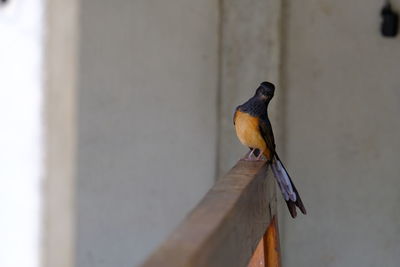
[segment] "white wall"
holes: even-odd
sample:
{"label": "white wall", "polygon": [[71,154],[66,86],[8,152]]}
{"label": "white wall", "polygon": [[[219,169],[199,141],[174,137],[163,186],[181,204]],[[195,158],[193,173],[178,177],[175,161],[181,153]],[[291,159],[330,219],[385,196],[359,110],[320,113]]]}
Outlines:
{"label": "white wall", "polygon": [[41,187],[43,171],[43,148],[42,144],[43,131],[42,106],[43,91],[42,72],[43,61],[42,38],[44,24],[42,14],[44,5],[42,0],[26,1],[21,0],[8,3],[0,3],[0,64],[1,82],[0,97],[2,101],[0,107],[0,144],[1,148],[0,153],[0,234],[1,238],[0,249],[0,267],[35,267],[40,266],[41,258],[41,246],[42,200]]}
{"label": "white wall", "polygon": [[[287,1],[285,18],[287,27],[285,41],[284,79],[287,91],[287,164],[301,193],[309,214],[293,221],[286,215],[284,224],[282,248],[285,266],[398,266],[400,259],[400,216],[398,204],[400,200],[399,183],[400,119],[400,80],[399,75],[400,53],[400,39],[384,39],[379,32],[380,18],[379,13],[384,1],[344,1],[313,0],[309,1]],[[400,1],[392,1],[396,8],[400,10]]]}
{"label": "white wall", "polygon": [[218,1],[207,0],[141,1],[120,0],[116,1],[87,1],[82,1],[81,16],[79,118],[78,171],[77,190],[77,267],[130,266],[138,263],[157,246],[206,192],[213,183],[216,171],[218,43]]}

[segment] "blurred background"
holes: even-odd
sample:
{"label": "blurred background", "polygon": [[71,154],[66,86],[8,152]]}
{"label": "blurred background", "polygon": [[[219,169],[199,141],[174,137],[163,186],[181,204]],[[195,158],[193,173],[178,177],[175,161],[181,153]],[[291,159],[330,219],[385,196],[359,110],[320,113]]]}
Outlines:
{"label": "blurred background", "polygon": [[[246,151],[236,138],[232,122],[233,109],[252,96],[259,83],[266,80],[277,84],[276,96],[271,104],[271,116],[278,151],[290,172],[308,210],[308,215],[291,219],[284,205],[280,205],[279,216],[283,266],[398,266],[400,259],[400,166],[398,157],[400,148],[400,37],[387,38],[380,33],[384,0],[333,1],[325,0],[296,1],[282,0],[168,0],[83,0],[79,1],[11,0],[0,3],[0,71],[5,75],[2,96],[10,104],[3,107],[1,118],[4,129],[2,140],[3,151],[2,192],[3,235],[12,232],[27,233],[19,236],[6,235],[9,244],[0,259],[1,266],[39,266],[41,261],[50,266],[104,267],[113,266],[134,266],[140,263],[159,245],[206,193],[218,177],[227,172]],[[392,0],[392,8],[400,12],[400,0]],[[31,261],[22,262],[21,254],[30,255]],[[11,253],[26,244],[22,253]],[[31,171],[19,172],[27,166],[33,166]],[[6,204],[16,203],[12,212]]]}

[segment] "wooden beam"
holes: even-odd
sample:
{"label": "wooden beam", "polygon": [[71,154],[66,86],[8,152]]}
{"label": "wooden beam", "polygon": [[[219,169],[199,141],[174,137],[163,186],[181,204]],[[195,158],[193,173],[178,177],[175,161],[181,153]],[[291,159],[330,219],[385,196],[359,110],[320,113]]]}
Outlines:
{"label": "wooden beam", "polygon": [[259,267],[266,266],[265,264],[267,248],[264,246],[265,238],[265,234],[264,236],[259,242],[257,246],[256,250],[253,254],[247,267]]}
{"label": "wooden beam", "polygon": [[267,230],[266,234],[263,239],[264,239],[264,247],[266,248],[266,252],[265,257],[266,266],[271,267],[280,267],[281,265],[280,253],[279,236],[278,226],[276,216],[274,216]]}
{"label": "wooden beam", "polygon": [[280,267],[281,265],[280,253],[279,238],[279,234],[277,220],[275,215],[269,225],[263,237],[259,242],[255,252],[254,252],[252,257],[247,267],[259,267],[263,266],[270,267]]}
{"label": "wooden beam", "polygon": [[142,266],[148,267],[157,266],[171,267],[188,266],[246,266],[263,236],[267,227],[276,213],[276,200],[275,183],[271,173],[268,169],[268,165],[264,162],[239,161],[226,175],[219,179],[198,205],[172,234],[161,246]]}

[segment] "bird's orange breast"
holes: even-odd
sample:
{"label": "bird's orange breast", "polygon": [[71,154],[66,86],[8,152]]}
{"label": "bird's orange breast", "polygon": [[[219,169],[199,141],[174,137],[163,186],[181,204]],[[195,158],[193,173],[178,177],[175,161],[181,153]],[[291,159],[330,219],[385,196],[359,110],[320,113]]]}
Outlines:
{"label": "bird's orange breast", "polygon": [[261,134],[259,126],[259,119],[241,111],[237,110],[235,114],[234,118],[236,133],[241,143],[248,147],[261,149],[260,150],[265,152],[267,147],[265,141]]}

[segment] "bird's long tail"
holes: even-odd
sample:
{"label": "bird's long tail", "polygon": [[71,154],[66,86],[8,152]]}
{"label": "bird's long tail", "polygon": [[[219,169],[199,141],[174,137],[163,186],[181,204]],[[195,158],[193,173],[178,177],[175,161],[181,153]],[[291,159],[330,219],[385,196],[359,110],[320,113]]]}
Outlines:
{"label": "bird's long tail", "polygon": [[306,210],[303,204],[299,194],[289,175],[281,161],[276,153],[273,157],[271,167],[280,189],[287,204],[290,213],[293,218],[297,217],[296,206],[297,206],[303,214],[306,214]]}

